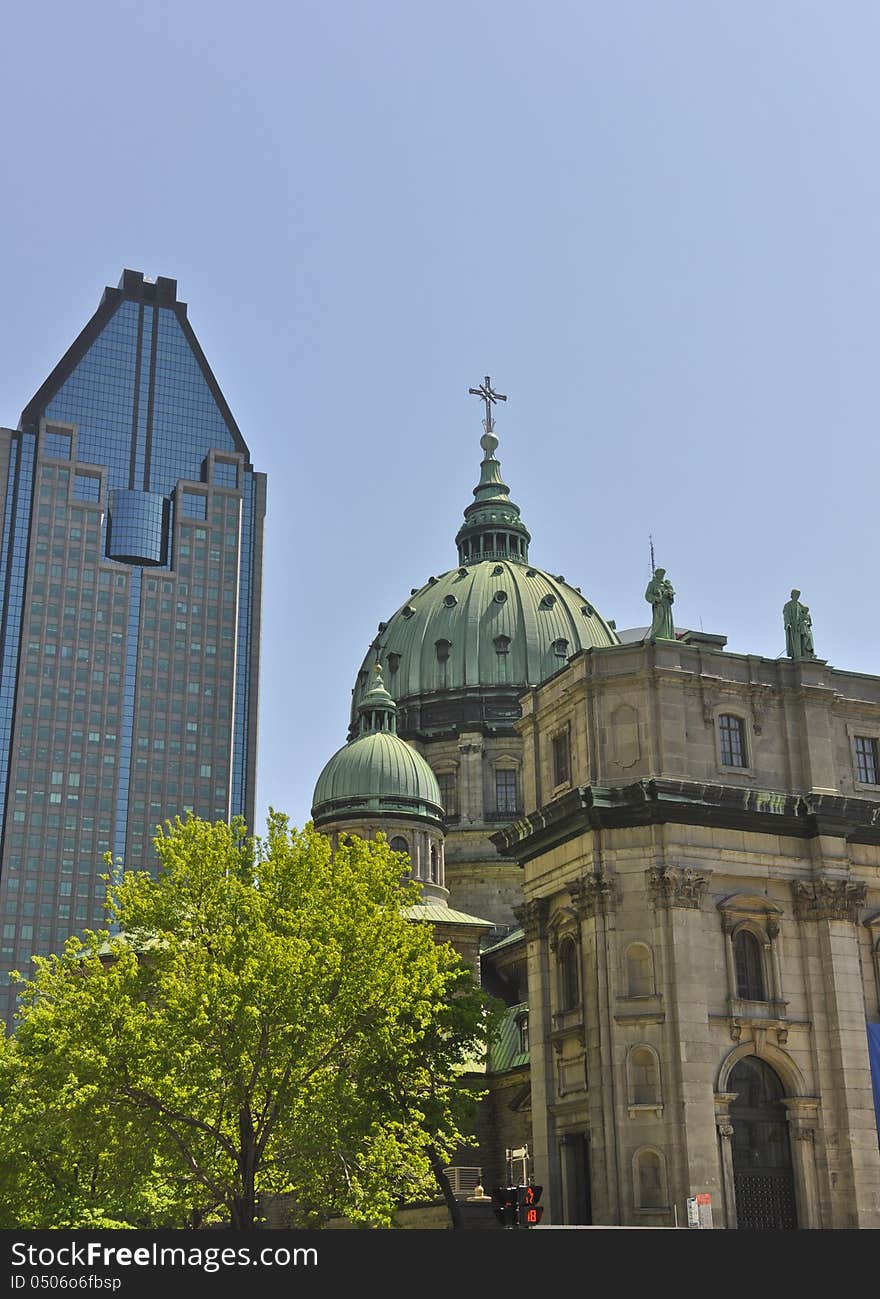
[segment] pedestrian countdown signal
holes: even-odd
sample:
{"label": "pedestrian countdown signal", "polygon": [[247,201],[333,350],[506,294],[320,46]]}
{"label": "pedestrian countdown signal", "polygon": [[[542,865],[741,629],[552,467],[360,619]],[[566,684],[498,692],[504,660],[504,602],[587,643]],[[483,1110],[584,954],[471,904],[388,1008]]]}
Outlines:
{"label": "pedestrian countdown signal", "polygon": [[529,1184],[517,1187],[517,1211],[518,1227],[530,1227],[537,1226],[541,1221],[544,1210],[543,1206],[539,1203],[543,1187]]}

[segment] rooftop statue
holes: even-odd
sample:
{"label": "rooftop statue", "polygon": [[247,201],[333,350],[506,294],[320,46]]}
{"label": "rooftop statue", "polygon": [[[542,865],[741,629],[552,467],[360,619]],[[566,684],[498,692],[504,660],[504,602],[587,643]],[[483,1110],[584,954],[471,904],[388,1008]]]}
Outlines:
{"label": "rooftop statue", "polygon": [[809,608],[800,603],[800,591],[792,588],[790,600],[783,606],[783,618],[786,640],[786,655],[794,660],[810,659],[815,658],[812,624]]}
{"label": "rooftop statue", "polygon": [[666,577],[666,570],[662,568],[655,568],[653,577],[646,588],[645,599],[652,605],[653,615],[652,622],[648,636],[649,641],[676,639],[672,614],[672,606],[674,598],[674,590],[672,584]]}

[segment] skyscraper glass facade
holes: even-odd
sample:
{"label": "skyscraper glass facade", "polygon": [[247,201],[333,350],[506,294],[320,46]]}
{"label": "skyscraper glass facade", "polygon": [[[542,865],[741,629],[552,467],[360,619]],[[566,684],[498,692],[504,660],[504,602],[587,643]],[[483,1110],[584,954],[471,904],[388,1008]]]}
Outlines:
{"label": "skyscraper glass facade", "polygon": [[125,271],[118,289],[107,289],[94,317],[25,410],[17,430],[0,429],[0,808],[0,1014],[9,1017],[14,997],[7,972],[27,968],[30,955],[58,949],[70,933],[102,923],[107,851],[132,868],[152,865],[155,826],[190,809],[211,820],[241,814],[253,825],[262,547],[265,486],[190,327],[174,281]]}

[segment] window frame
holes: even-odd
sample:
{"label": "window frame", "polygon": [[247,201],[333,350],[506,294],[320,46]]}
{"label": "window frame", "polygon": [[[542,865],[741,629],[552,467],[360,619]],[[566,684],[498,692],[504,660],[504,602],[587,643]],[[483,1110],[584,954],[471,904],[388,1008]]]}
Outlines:
{"label": "window frame", "polygon": [[[494,795],[495,811],[498,814],[514,816],[519,812],[519,780],[516,768],[504,765],[494,767]],[[512,793],[512,805],[507,805],[509,801],[501,798],[501,785],[506,785],[506,792],[508,796]]]}
{"label": "window frame", "polygon": [[[852,740],[854,779],[857,785],[873,788],[880,786],[880,739],[877,735],[853,733]],[[873,768],[873,780],[865,779],[860,773],[861,759],[866,756],[860,752],[860,743],[869,746],[870,761]]]}
{"label": "window frame", "polygon": [[[559,789],[572,783],[571,727],[568,722],[563,726],[558,728],[549,735],[551,750],[550,757],[551,763],[552,789]],[[559,746],[564,743],[565,761],[565,772],[560,779],[560,764],[557,757],[562,750]]]}
{"label": "window frame", "polygon": [[[718,713],[716,717],[716,727],[718,739],[718,755],[720,765],[728,770],[741,771],[746,770],[750,767],[749,744],[746,719],[740,714],[727,711]],[[736,757],[735,751],[736,745],[731,741],[734,734],[738,739],[740,761],[730,760]],[[736,728],[724,723],[736,723]],[[730,756],[726,757],[726,749]]]}

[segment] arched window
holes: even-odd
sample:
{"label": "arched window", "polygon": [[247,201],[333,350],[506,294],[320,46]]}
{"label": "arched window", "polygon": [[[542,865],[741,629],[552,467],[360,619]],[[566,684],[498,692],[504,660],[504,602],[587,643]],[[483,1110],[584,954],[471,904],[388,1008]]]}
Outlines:
{"label": "arched window", "polygon": [[629,1090],[629,1105],[634,1106],[659,1106],[661,1102],[658,1064],[656,1055],[652,1049],[646,1046],[635,1047],[630,1053],[627,1063]]}
{"label": "arched window", "polygon": [[438,883],[438,857],[436,844],[430,844],[430,880],[434,883]]}
{"label": "arched window", "polygon": [[560,1010],[565,1011],[573,1009],[580,1004],[580,984],[578,968],[578,949],[576,944],[570,937],[561,942],[559,950],[559,984]]}
{"label": "arched window", "polygon": [[659,1152],[651,1149],[638,1151],[634,1159],[636,1207],[642,1209],[661,1209],[666,1207],[665,1167],[663,1159]]}
{"label": "arched window", "polygon": [[655,989],[652,953],[650,947],[643,943],[634,943],[627,949],[626,958],[627,989],[629,997],[642,997],[654,995]]}
{"label": "arched window", "polygon": [[745,1000],[765,1001],[765,993],[761,947],[755,935],[746,928],[740,928],[734,936],[734,952],[737,990],[737,996]]}
{"label": "arched window", "polygon": [[408,841],[403,836],[395,836],[390,841],[389,846],[392,851],[409,854],[409,848]]}

